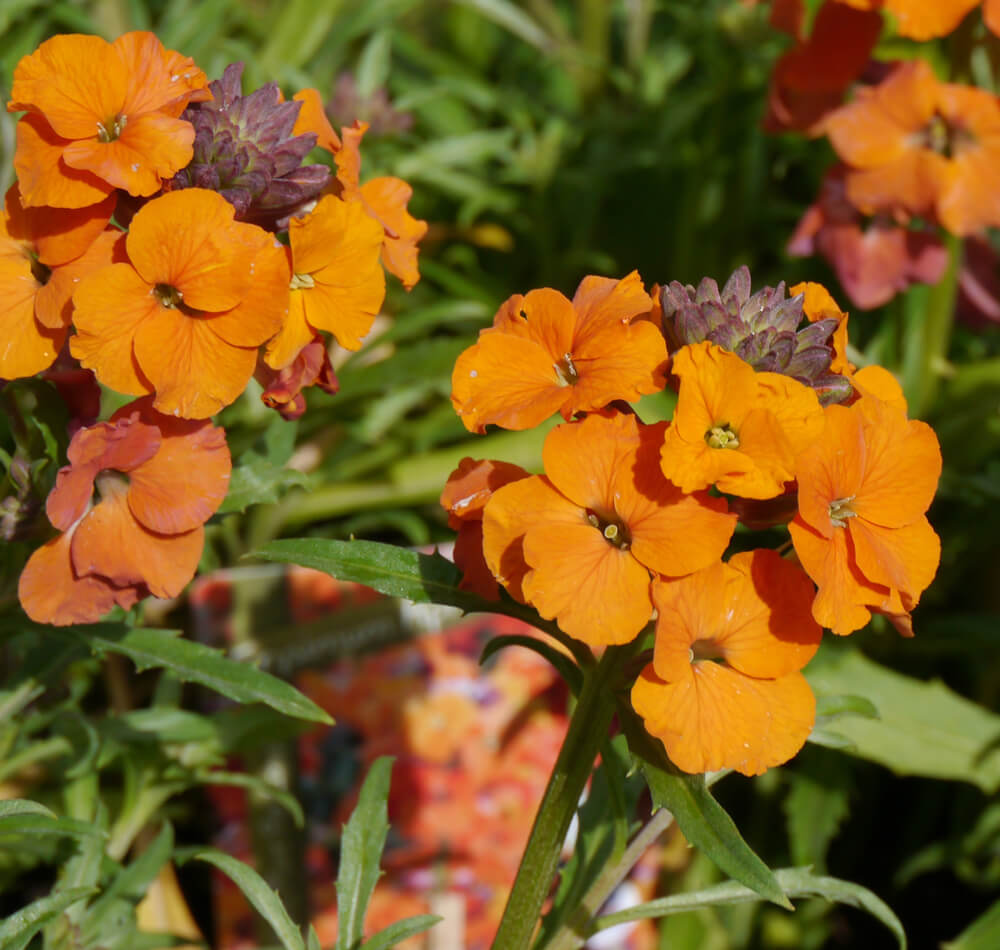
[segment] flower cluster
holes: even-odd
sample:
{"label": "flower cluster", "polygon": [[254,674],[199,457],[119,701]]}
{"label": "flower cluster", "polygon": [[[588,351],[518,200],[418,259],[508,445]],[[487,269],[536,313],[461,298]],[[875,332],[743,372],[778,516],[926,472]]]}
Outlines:
{"label": "flower cluster", "polygon": [[[749,271],[741,267],[722,288],[708,278],[697,288],[674,284],[648,295],[636,273],[619,281],[587,277],[571,303],[552,289],[512,297],[455,365],[452,402],[468,428],[528,428],[559,411],[567,421],[548,432],[543,449],[544,474],[531,474],[506,463],[462,461],[441,499],[459,536],[455,555],[468,587],[495,600],[499,585],[571,637],[592,647],[631,643],[655,628],[651,657],[632,687],[631,704],[677,766],[692,773],[729,767],[751,775],[788,760],[802,746],[814,723],[815,701],[801,670],[818,648],[823,626],[842,636],[863,627],[874,612],[887,615],[902,633],[911,635],[910,612],[936,572],[940,545],[925,516],[941,471],[941,455],[933,431],[908,417],[900,387],[889,373],[874,365],[858,370],[846,359],[847,316],[818,283],[751,291]],[[669,385],[678,392],[669,421],[643,422],[629,403]],[[747,529],[790,530],[780,548],[753,547],[746,532],[732,545],[738,521]]]}
{"label": "flower cluster", "polygon": [[[991,91],[963,83],[940,81],[925,58],[884,62],[870,59],[888,21],[899,35],[917,41],[947,36],[979,7],[988,29],[1000,34],[1000,3],[976,0],[824,0],[806,36],[804,0],[782,0],[772,6],[772,24],[793,35],[793,45],[779,60],[772,79],[766,125],[772,131],[798,130],[812,136],[826,135],[840,162],[827,175],[819,200],[808,210],[788,248],[792,254],[820,253],[827,258],[854,304],[867,308],[882,305],[914,281],[937,283],[948,261],[938,237],[939,228],[965,239],[1000,225],[1000,101]],[[963,77],[969,71],[956,61],[952,72]]]}
{"label": "flower cluster", "polygon": [[[305,411],[304,388],[314,385],[336,392],[326,334],[346,349],[357,350],[383,304],[386,269],[410,288],[418,281],[417,244],[427,227],[408,213],[409,185],[392,177],[360,183],[362,123],[335,133],[316,90],[303,90],[287,102],[274,82],[243,96],[239,63],[211,82],[190,58],[164,47],[150,32],[131,32],[110,43],[98,37],[66,34],[48,40],[16,65],[8,110],[17,113],[16,182],[7,194],[0,235],[0,332],[0,380],[16,380],[48,372],[58,359],[60,373],[84,373],[107,389],[139,399],[104,421],[77,430],[46,507],[50,522],[62,533],[35,553],[21,579],[21,601],[32,618],[57,624],[95,620],[112,605],[129,606],[145,596],[174,597],[192,577],[201,553],[204,524],[226,495],[230,464],[223,431],[208,420],[242,394],[253,376],[264,386],[263,401],[289,419]],[[327,153],[327,163],[303,164],[316,147]]]}

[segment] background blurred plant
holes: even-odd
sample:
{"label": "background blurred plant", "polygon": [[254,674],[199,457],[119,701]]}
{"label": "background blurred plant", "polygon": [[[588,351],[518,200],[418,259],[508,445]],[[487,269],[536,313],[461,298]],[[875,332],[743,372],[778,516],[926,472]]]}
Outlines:
{"label": "background blurred plant", "polygon": [[[365,174],[399,174],[414,186],[413,212],[431,223],[421,263],[422,279],[409,295],[394,285],[369,345],[337,367],[339,395],[309,395],[310,411],[297,422],[279,420],[252,393],[222,413],[235,465],[230,495],[210,524],[202,569],[225,566],[282,534],[373,538],[420,545],[446,536],[444,516],[433,504],[451,468],[471,450],[448,399],[453,361],[509,294],[548,285],[569,294],[585,272],[619,276],[636,267],[647,283],[721,278],[745,262],[761,284],[817,278],[836,288],[835,270],[820,261],[789,260],[781,253],[834,158],[830,145],[794,134],[767,135],[762,128],[773,64],[796,43],[768,24],[769,5],[726,0],[700,2],[508,0],[247,3],[138,0],[48,3],[20,0],[0,8],[0,63],[6,94],[14,64],[53,32],[94,32],[110,38],[130,29],[153,29],[166,46],[191,55],[212,79],[231,61],[246,61],[246,89],[276,79],[286,92],[315,85],[328,100],[335,126],[366,119]],[[941,573],[920,607],[918,640],[901,650],[884,624],[872,624],[861,653],[825,646],[810,670],[812,685],[853,679],[879,698],[880,721],[857,718],[836,723],[856,755],[812,745],[790,766],[718,793],[767,862],[806,864],[864,884],[885,898],[923,946],[954,937],[997,898],[1000,837],[997,808],[998,675],[996,539],[1000,524],[1000,351],[994,246],[988,235],[959,267],[955,241],[948,246],[951,262],[936,286],[913,285],[877,311],[850,315],[858,362],[877,360],[899,372],[912,403],[939,433],[945,462],[941,491],[930,516],[944,543]],[[193,825],[190,799],[177,798],[242,749],[251,723],[228,727],[188,712],[177,676],[130,680],[113,655],[143,659],[114,629],[88,633],[105,662],[96,660],[73,634],[57,650],[39,632],[8,624],[3,659],[3,777],[15,797],[40,780],[65,818],[57,831],[46,814],[22,815],[2,856],[6,910],[48,891],[52,862],[75,853],[59,909],[84,899],[96,853],[78,821],[107,829],[120,862],[142,825],[169,800],[177,828]],[[665,918],[660,939],[671,947],[879,946],[885,934],[859,915],[817,903],[790,919],[774,908],[736,906]],[[995,93],[996,47],[974,10],[952,38],[920,45],[886,31],[872,54],[887,59],[925,55],[935,66],[958,57],[976,84]],[[40,486],[59,467],[59,425],[45,393],[7,391],[2,398],[28,400],[28,432],[4,432],[3,450],[51,461],[30,473]],[[539,470],[541,433],[495,433],[479,439],[475,452]],[[707,859],[687,853],[667,874],[671,892],[708,886],[721,876]],[[7,613],[28,546],[19,538],[3,546],[3,595]],[[77,802],[92,802],[97,767],[120,797],[107,818]],[[28,474],[12,465],[4,512],[30,501]],[[0,175],[10,175],[14,118],[0,117]],[[996,929],[954,944],[963,948],[996,946]],[[120,886],[136,899],[149,867]],[[950,687],[901,679],[871,661]],[[260,712],[279,740],[289,727]]]}

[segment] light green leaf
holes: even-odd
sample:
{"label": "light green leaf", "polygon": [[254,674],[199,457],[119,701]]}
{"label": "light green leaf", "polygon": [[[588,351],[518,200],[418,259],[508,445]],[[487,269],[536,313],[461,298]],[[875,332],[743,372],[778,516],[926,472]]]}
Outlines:
{"label": "light green leaf", "polygon": [[203,849],[183,849],[178,851],[177,858],[182,864],[191,859],[200,860],[213,865],[227,875],[240,889],[248,900],[267,922],[286,950],[307,950],[298,929],[289,916],[279,897],[255,870],[242,862],[223,852],[213,848]]}
{"label": "light green leaf", "polygon": [[704,775],[683,774],[664,758],[661,746],[654,742],[632,713],[620,709],[621,722],[632,753],[638,760],[656,806],[666,808],[672,813],[683,834],[692,846],[699,848],[724,872],[759,895],[787,909],[791,906],[774,874],[749,846],[726,811],[715,800],[705,783]]}
{"label": "light green leaf", "polygon": [[397,921],[373,936],[362,945],[364,950],[386,950],[395,946],[403,940],[429,929],[441,920],[439,916],[427,914],[414,916]]}
{"label": "light green leaf", "polygon": [[544,52],[551,51],[552,42],[544,30],[526,13],[518,6],[508,0],[458,0],[464,5],[476,10],[488,19],[505,28],[526,42]]}
{"label": "light green leaf", "polygon": [[794,769],[786,773],[791,786],[784,803],[791,856],[796,865],[811,865],[823,871],[830,842],[849,812],[849,796],[852,785],[851,763],[843,757],[820,753],[809,756],[801,756]]}
{"label": "light green leaf", "polygon": [[[896,937],[900,950],[906,950],[907,943],[902,924],[890,908],[877,896],[862,886],[835,878],[812,875],[808,867],[776,870],[775,876],[780,886],[789,897],[819,897],[832,902],[850,905],[866,911],[883,923]],[[601,930],[623,923],[641,919],[653,919],[704,907],[758,901],[762,896],[733,880],[697,892],[676,895],[648,902],[618,913],[603,916],[597,919],[595,929]]]}
{"label": "light green leaf", "polygon": [[855,755],[884,765],[901,775],[912,775],[971,782],[989,794],[1000,788],[1000,717],[953,692],[940,681],[922,682],[884,668],[851,648],[822,651],[805,673],[818,697],[858,693],[871,698],[877,707],[879,719],[845,716],[824,727],[825,733],[839,735],[849,742]]}
{"label": "light green leaf", "polygon": [[305,474],[274,463],[253,453],[247,453],[232,470],[228,492],[217,513],[242,512],[252,505],[277,502],[289,487],[306,484],[309,480]]}
{"label": "light green leaf", "polygon": [[30,904],[6,918],[0,925],[0,947],[4,950],[21,950],[41,928],[57,918],[67,908],[79,900],[85,899],[95,892],[96,887],[75,887],[53,893]]}
{"label": "light green leaf", "polygon": [[1000,944],[1000,901],[996,901],[983,915],[978,918],[955,939],[942,944],[942,950],[995,950]]}
{"label": "light green leaf", "polygon": [[0,821],[9,817],[21,815],[41,815],[51,819],[57,819],[56,814],[42,804],[30,800],[18,799],[0,800]]}
{"label": "light green leaf", "polygon": [[175,631],[127,627],[111,623],[68,628],[72,634],[82,637],[95,653],[110,652],[123,655],[132,660],[138,671],[159,667],[170,669],[180,680],[199,683],[235,701],[243,703],[261,702],[289,716],[328,724],[333,721],[320,707],[286,682],[244,663],[230,659],[220,651],[180,637]]}
{"label": "light green leaf", "polygon": [[338,931],[337,950],[356,950],[360,945],[367,908],[379,876],[381,859],[389,826],[387,818],[387,803],[393,758],[384,755],[373,763],[363,783],[357,804],[345,827],[341,841],[340,864],[336,883],[338,912]]}
{"label": "light green leaf", "polygon": [[66,836],[75,838],[104,837],[104,832],[90,823],[69,818],[52,818],[46,815],[37,813],[11,815],[0,821],[0,847],[10,848],[14,845],[7,839],[22,835]]}

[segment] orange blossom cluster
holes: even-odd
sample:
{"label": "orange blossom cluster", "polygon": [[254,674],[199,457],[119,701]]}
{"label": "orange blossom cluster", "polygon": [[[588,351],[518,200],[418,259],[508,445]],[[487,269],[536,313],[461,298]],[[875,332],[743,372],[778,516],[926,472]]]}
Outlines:
{"label": "orange blossom cluster", "polygon": [[[971,38],[979,28],[985,44],[1000,32],[1000,2],[987,0],[825,0],[808,26],[804,0],[773,0],[771,24],[793,36],[793,45],[778,61],[772,79],[765,125],[772,131],[800,131],[812,136],[826,136],[839,161],[826,176],[818,201],[806,212],[788,247],[796,255],[822,254],[830,262],[849,297],[861,308],[879,307],[912,282],[937,283],[948,262],[939,238],[940,230],[968,239],[1000,224],[1000,101],[991,91],[964,83],[943,81],[920,55],[904,61],[876,61],[871,56],[887,25],[902,37],[922,41],[944,36],[962,26]],[[965,75],[964,65],[956,63],[952,71]]]}
{"label": "orange blossom cluster", "polygon": [[[409,185],[392,177],[360,182],[361,123],[334,133],[316,90],[304,90],[287,103],[274,82],[243,96],[240,63],[212,83],[191,59],[167,48],[150,32],[131,32],[110,43],[95,36],[60,35],[46,41],[16,65],[8,110],[22,114],[16,126],[15,183],[6,196],[0,235],[0,334],[0,381],[32,377],[58,364],[135,400],[104,421],[76,430],[46,512],[60,534],[33,554],[20,580],[20,600],[32,619],[60,624],[95,620],[114,604],[128,608],[143,596],[175,597],[191,579],[200,556],[205,522],[219,507],[227,491],[230,461],[224,433],[209,418],[238,398],[256,375],[266,404],[292,419],[306,409],[302,389],[313,384],[336,391],[324,333],[349,350],[359,348],[384,300],[386,268],[409,288],[418,280],[417,244],[427,225],[408,215]],[[302,164],[317,145],[333,163]]]}
{"label": "orange blossom cluster", "polygon": [[[751,775],[788,760],[802,746],[814,723],[815,700],[801,671],[819,646],[823,626],[842,636],[863,627],[874,612],[887,615],[904,635],[911,635],[910,613],[938,567],[940,544],[926,517],[942,466],[936,436],[926,424],[908,419],[900,386],[877,365],[858,370],[846,359],[847,317],[820,284],[767,288],[751,295],[749,271],[741,267],[721,289],[708,278],[696,289],[675,283],[650,295],[635,272],[619,281],[587,276],[571,301],[549,288],[510,298],[453,369],[453,406],[468,429],[482,433],[487,425],[526,430],[559,411],[564,420],[544,438],[542,475],[506,463],[465,459],[451,477],[441,499],[458,534],[456,556],[466,587],[497,600],[498,587],[592,648],[632,642],[654,624],[656,645],[631,691],[631,703],[678,767],[692,773],[729,767]],[[645,424],[630,404],[669,385],[678,393],[672,419]],[[788,526],[781,549],[754,547],[749,530]]]}

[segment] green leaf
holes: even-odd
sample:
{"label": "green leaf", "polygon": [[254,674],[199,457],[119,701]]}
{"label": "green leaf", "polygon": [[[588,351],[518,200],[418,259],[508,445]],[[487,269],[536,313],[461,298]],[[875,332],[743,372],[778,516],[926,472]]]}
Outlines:
{"label": "green leaf", "polygon": [[798,865],[810,865],[823,869],[829,844],[849,812],[849,796],[852,786],[850,760],[809,749],[813,755],[800,755],[793,769],[786,772],[791,787],[784,804],[792,860]]}
{"label": "green leaf", "polygon": [[550,52],[552,45],[551,40],[542,28],[525,12],[509,0],[458,0],[464,5],[476,10],[488,19],[505,28],[515,35],[543,52]]}
{"label": "green leaf", "polygon": [[175,631],[127,627],[113,623],[67,628],[68,633],[83,638],[95,653],[111,652],[131,658],[138,671],[159,667],[170,669],[180,680],[199,683],[235,701],[243,703],[261,702],[289,716],[329,724],[333,721],[320,707],[286,682],[244,663],[228,658],[220,651],[180,637]]}
{"label": "green leaf", "polygon": [[1000,901],[996,901],[983,915],[978,918],[958,936],[953,940],[942,944],[942,950],[993,950],[1000,945]]}
{"label": "green leaf", "polygon": [[759,895],[787,909],[792,908],[774,874],[749,846],[726,811],[715,800],[705,783],[704,775],[692,775],[680,772],[662,755],[662,748],[648,734],[632,712],[621,710],[620,717],[632,753],[638,760],[647,782],[655,805],[666,808],[672,813],[685,838],[694,846],[701,849],[721,870]]}
{"label": "green leaf", "polygon": [[87,898],[96,891],[96,887],[75,887],[53,893],[30,904],[6,918],[0,925],[0,946],[5,950],[22,950],[40,929],[56,919],[67,908],[78,901]]}
{"label": "green leaf", "polygon": [[307,484],[309,478],[301,472],[285,467],[284,462],[277,463],[251,450],[243,454],[233,469],[226,497],[217,512],[221,514],[245,510],[252,505],[277,502],[290,487]]}
{"label": "green leaf", "polygon": [[14,845],[6,839],[22,835],[64,836],[77,838],[100,837],[105,836],[101,829],[87,822],[69,818],[54,818],[38,813],[26,813],[18,815],[11,815],[0,820],[0,847],[12,848]]}
{"label": "green leaf", "polygon": [[337,950],[356,950],[361,944],[365,915],[376,883],[381,873],[380,868],[381,858],[389,826],[387,818],[387,804],[393,757],[382,756],[373,763],[363,783],[357,804],[344,829],[341,844],[340,864],[336,883],[338,912],[338,929]]}
{"label": "green leaf", "polygon": [[323,950],[314,926],[310,925],[307,937],[307,950]]}
{"label": "green leaf", "polygon": [[407,938],[428,930],[443,918],[435,915],[427,914],[425,915],[418,915],[397,921],[374,935],[362,945],[365,950],[387,950]]}
{"label": "green leaf", "polygon": [[248,900],[267,922],[286,950],[307,950],[298,929],[289,916],[279,897],[255,870],[242,862],[223,852],[213,848],[203,849],[182,849],[177,852],[177,860],[182,863],[191,859],[200,860],[213,865],[225,874],[237,885]]}
{"label": "green leaf", "polygon": [[837,735],[850,743],[852,754],[884,765],[899,774],[972,782],[989,795],[1000,787],[1000,717],[954,693],[940,681],[922,682],[881,667],[854,649],[823,649],[805,673],[817,696],[837,696],[856,692],[874,699],[878,709],[879,719],[845,716],[825,728],[825,733]]}
{"label": "green leaf", "polygon": [[[812,875],[808,867],[776,870],[775,878],[789,898],[818,897],[833,902],[850,905],[866,911],[883,923],[894,934],[901,950],[906,950],[907,943],[902,924],[890,908],[877,896],[862,886],[835,878]],[[602,930],[619,924],[642,919],[653,919],[704,907],[751,902],[761,900],[758,893],[734,881],[728,881],[700,891],[663,898],[633,907],[621,912],[600,917],[595,923],[595,930]]]}
{"label": "green leaf", "polygon": [[26,815],[40,815],[52,819],[57,819],[56,814],[42,804],[30,800],[18,799],[0,800],[0,821],[13,816]]}

